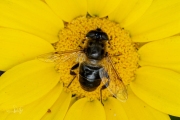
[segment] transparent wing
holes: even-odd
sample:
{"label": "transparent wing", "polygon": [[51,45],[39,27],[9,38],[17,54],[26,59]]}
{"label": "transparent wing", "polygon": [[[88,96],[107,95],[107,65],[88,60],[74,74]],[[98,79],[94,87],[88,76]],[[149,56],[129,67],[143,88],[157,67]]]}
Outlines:
{"label": "transparent wing", "polygon": [[110,57],[107,56],[104,60],[102,64],[103,66],[103,67],[100,71],[100,76],[102,80],[102,81],[107,88],[113,96],[117,98],[119,100],[123,102],[125,102],[127,100],[128,96],[126,87],[123,82],[119,75],[118,74],[112,62]]}
{"label": "transparent wing", "polygon": [[78,50],[72,50],[70,51],[66,51],[54,52],[41,55],[36,58],[39,60],[40,60],[44,62],[55,62],[56,64],[55,69],[58,71],[62,69],[64,69],[65,65],[67,69],[71,68],[73,65],[79,62],[79,63],[85,60],[85,56],[83,52],[84,51]]}
{"label": "transparent wing", "polygon": [[45,62],[57,62],[61,60],[61,61],[65,61],[64,62],[77,54],[82,53],[82,50],[71,50],[69,51],[60,51],[48,53],[38,56],[37,59],[42,61]]}
{"label": "transparent wing", "polygon": [[45,62],[57,62],[60,58],[61,55],[56,52],[52,52],[50,53],[44,54],[37,57],[38,60]]}

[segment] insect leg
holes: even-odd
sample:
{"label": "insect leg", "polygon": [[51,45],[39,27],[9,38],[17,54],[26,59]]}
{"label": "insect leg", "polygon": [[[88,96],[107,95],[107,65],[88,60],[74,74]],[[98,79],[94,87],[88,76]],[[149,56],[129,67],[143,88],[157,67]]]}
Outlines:
{"label": "insect leg", "polygon": [[[107,72],[103,71],[106,73],[104,73],[104,77],[106,77],[107,81],[108,82],[104,83],[105,84],[101,87],[100,92],[100,100],[102,104],[103,105],[104,105],[102,101],[102,90],[107,88],[109,86],[110,80]],[[102,77],[102,79],[103,79],[103,78]]]}
{"label": "insect leg", "polygon": [[68,85],[67,88],[69,87],[76,77],[77,76],[76,74]]}
{"label": "insect leg", "polygon": [[68,88],[76,77],[77,75],[77,73],[72,70],[74,70],[78,68],[79,67],[79,63],[75,64],[70,70],[70,74],[75,76],[73,78],[71,81],[68,85],[67,88]]}
{"label": "insect leg", "polygon": [[77,69],[79,67],[79,63],[76,64],[71,68],[70,73],[72,75],[77,75],[73,70]]}

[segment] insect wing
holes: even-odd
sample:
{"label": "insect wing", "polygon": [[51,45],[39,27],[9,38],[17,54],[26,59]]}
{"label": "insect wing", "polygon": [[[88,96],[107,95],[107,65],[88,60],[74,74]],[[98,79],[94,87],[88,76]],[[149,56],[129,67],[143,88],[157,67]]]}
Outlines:
{"label": "insect wing", "polygon": [[[119,100],[123,102],[125,102],[126,101],[128,96],[126,87],[121,79],[118,75],[116,70],[113,65],[112,62],[109,57],[106,57],[103,62],[103,66],[104,68],[100,70],[100,76],[102,81],[107,88],[113,96],[117,98]],[[109,83],[109,84],[106,83],[110,82]]]}
{"label": "insect wing", "polygon": [[70,70],[72,66],[76,64],[77,63],[79,63],[82,58],[83,60],[83,56],[84,57],[82,52],[75,52],[71,53],[65,53],[61,54],[60,58],[57,62],[57,66],[56,64],[55,68],[57,71],[61,71],[65,69],[69,69]]}
{"label": "insect wing", "polygon": [[82,53],[82,50],[70,50],[68,51],[61,51],[48,53],[38,56],[37,59],[44,62],[56,62],[60,60],[62,61],[66,61],[67,60],[74,55],[78,53]]}
{"label": "insect wing", "polygon": [[56,52],[52,52],[50,53],[44,54],[37,57],[38,60],[45,62],[57,62],[60,58],[61,55]]}
{"label": "insect wing", "polygon": [[82,51],[63,51],[61,52],[57,52],[45,54],[38,56],[38,59],[44,62],[54,62],[56,63],[55,68],[57,71],[61,71],[62,68],[63,70],[65,66],[67,68],[65,69],[70,69],[73,65],[79,62],[82,62],[85,58],[85,56]]}

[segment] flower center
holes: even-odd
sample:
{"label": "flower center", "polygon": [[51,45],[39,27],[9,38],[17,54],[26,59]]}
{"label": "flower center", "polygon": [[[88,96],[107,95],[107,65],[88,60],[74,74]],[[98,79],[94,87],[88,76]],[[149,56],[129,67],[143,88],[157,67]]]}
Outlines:
{"label": "flower center", "polygon": [[[138,58],[137,50],[135,47],[135,43],[133,43],[129,34],[128,31],[127,31],[120,27],[120,25],[105,18],[91,17],[87,17],[83,16],[85,17],[80,17],[75,19],[71,22],[66,24],[65,28],[59,32],[59,41],[56,45],[55,47],[57,51],[62,51],[82,49],[86,46],[85,41],[87,41],[86,39],[86,35],[89,31],[98,29],[99,28],[108,35],[109,39],[105,44],[106,44],[106,52],[111,56],[112,62],[117,71],[117,73],[120,77],[125,85],[126,87],[135,77],[135,71],[138,67],[138,62],[139,56]],[[76,58],[72,58],[68,60],[60,65],[61,69],[60,67],[59,71],[61,75],[59,80],[63,82],[65,88],[66,88],[78,97],[80,98],[83,97],[88,97],[91,99],[101,99],[100,92],[100,90],[104,84],[101,81],[101,83],[96,90],[89,92],[84,90],[79,82],[79,77],[74,77],[74,76],[70,74],[70,70],[77,62]],[[105,99],[110,96],[114,96],[107,90],[109,89],[106,89],[102,90],[102,99]],[[110,80],[110,85],[114,83],[117,87],[118,85],[118,79],[112,79],[114,80]],[[76,71],[78,75],[78,69],[74,70]],[[69,83],[73,80],[71,84]]]}

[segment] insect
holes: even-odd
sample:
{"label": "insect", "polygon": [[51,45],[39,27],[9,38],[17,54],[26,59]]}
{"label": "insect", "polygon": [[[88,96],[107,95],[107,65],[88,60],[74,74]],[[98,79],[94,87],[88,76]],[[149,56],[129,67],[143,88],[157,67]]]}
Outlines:
{"label": "insect", "polygon": [[[91,30],[86,34],[87,42],[83,49],[78,50],[62,51],[60,51],[39,56],[39,60],[40,59],[46,62],[55,62],[62,63],[70,61],[75,61],[76,63],[70,69],[70,74],[74,76],[73,78],[67,87],[69,87],[75,78],[78,76],[79,82],[83,90],[90,92],[96,90],[99,85],[103,82],[103,85],[100,90],[100,97],[102,103],[102,90],[107,88],[113,95],[115,97],[119,100],[122,101],[126,101],[127,97],[127,93],[126,88],[122,80],[116,70],[111,59],[112,55],[111,57],[106,50],[106,43],[109,39],[108,40],[108,35],[99,28],[95,29],[97,30]],[[78,69],[78,73],[74,71],[74,70]],[[115,83],[110,81],[113,80],[117,82]]]}

